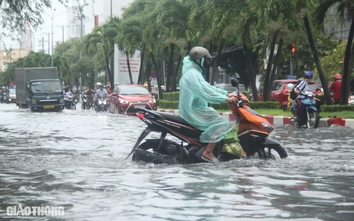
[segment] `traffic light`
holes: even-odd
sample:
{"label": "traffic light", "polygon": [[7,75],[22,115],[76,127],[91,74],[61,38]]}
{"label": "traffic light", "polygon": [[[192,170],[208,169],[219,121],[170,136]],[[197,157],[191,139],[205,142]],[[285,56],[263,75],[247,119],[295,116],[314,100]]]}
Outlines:
{"label": "traffic light", "polygon": [[296,52],[295,43],[292,43],[291,46],[291,53],[294,54]]}

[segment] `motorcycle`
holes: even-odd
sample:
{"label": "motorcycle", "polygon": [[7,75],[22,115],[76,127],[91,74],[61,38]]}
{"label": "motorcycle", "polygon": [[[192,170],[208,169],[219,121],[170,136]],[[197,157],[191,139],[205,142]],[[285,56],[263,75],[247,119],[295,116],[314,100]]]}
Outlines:
{"label": "motorcycle", "polygon": [[[301,101],[301,107],[299,120],[297,121],[296,122],[294,118],[290,118],[291,121],[294,122],[296,127],[300,127],[304,125],[308,128],[317,128],[319,124],[319,119],[320,119],[317,108],[316,107],[316,102],[314,98],[317,95],[312,92],[308,91],[300,91],[300,94],[305,96]],[[295,117],[296,114],[295,111],[296,100],[293,100],[291,110]]]}
{"label": "motorcycle", "polygon": [[76,110],[76,104],[73,96],[71,95],[67,98],[69,98],[68,101],[68,107],[67,105],[66,109]]}
{"label": "motorcycle", "polygon": [[89,109],[87,101],[87,95],[86,94],[82,94],[81,104],[81,108],[82,110]]}
{"label": "motorcycle", "polygon": [[104,97],[100,97],[98,98],[97,99],[97,105],[96,110],[97,112],[102,111],[107,111],[107,99]]}
{"label": "motorcycle", "polygon": [[[207,144],[200,141],[199,138],[202,132],[189,124],[179,116],[173,114],[144,109],[140,109],[136,114],[140,120],[148,125],[141,134],[135,144],[127,158],[132,155],[132,160],[140,160],[149,163],[160,164],[158,163],[177,164],[199,163],[206,162],[200,158]],[[237,133],[241,145],[243,150],[244,156],[237,156],[224,151],[225,140],[219,142],[214,150],[214,155],[221,161],[226,161],[245,157],[249,158],[256,157],[263,159],[287,158],[287,151],[276,141],[270,138],[269,135],[274,129],[272,125],[261,115],[246,105],[249,101],[247,97],[238,90],[238,81],[232,78],[232,84],[237,90],[233,94],[239,101],[235,104],[228,104],[238,123],[239,121]],[[160,139],[147,139],[142,142],[150,132],[157,132],[161,134]],[[180,143],[165,138],[167,135],[171,135],[179,139]]]}

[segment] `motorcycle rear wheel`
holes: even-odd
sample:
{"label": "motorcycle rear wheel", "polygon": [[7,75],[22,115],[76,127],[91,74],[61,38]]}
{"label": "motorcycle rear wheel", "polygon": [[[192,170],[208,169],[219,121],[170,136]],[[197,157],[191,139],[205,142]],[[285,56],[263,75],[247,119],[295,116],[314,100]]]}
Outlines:
{"label": "motorcycle rear wheel", "polygon": [[319,124],[319,116],[317,112],[310,110],[307,114],[307,127],[310,128],[317,128]]}
{"label": "motorcycle rear wheel", "polygon": [[161,164],[164,163],[169,164],[173,164],[177,163],[171,156],[162,154],[158,152],[157,151],[157,147],[156,143],[155,143],[147,141],[138,146],[135,150],[134,155],[133,153],[132,160],[135,161],[143,161],[147,163]]}

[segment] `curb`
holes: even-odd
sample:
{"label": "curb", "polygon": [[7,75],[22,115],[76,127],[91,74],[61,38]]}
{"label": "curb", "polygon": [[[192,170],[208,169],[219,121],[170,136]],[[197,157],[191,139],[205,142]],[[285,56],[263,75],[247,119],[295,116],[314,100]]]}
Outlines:
{"label": "curb", "polygon": [[[348,127],[354,129],[354,119],[333,118],[321,118],[319,123],[319,127],[329,127],[333,125],[336,125]],[[264,117],[268,120],[270,124],[274,126],[285,125],[294,125],[294,123],[289,120],[289,117],[283,116],[271,116],[265,115]],[[234,115],[230,112],[219,112],[219,114],[231,121],[235,120],[235,119]],[[157,111],[171,113],[177,115],[178,115],[178,110],[169,110],[157,109]]]}

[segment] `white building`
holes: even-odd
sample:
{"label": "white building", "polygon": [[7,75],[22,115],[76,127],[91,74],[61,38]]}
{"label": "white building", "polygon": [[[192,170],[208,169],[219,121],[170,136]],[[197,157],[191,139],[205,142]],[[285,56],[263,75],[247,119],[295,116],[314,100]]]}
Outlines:
{"label": "white building", "polygon": [[108,20],[111,15],[121,17],[122,13],[122,8],[124,7],[128,7],[135,0],[101,0],[99,1],[93,1],[93,3],[89,1],[86,3],[90,4],[88,5],[84,8],[85,18],[85,35],[90,33],[96,25],[97,26],[98,26],[104,23]]}

